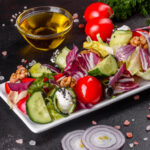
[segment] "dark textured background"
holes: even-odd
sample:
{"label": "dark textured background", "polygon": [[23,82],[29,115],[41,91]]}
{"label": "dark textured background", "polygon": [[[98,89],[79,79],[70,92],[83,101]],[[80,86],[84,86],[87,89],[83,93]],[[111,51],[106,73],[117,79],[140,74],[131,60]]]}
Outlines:
{"label": "dark textured background", "polygon": [[[54,150],[61,150],[61,146],[60,142],[62,138],[67,132],[78,129],[85,129],[92,126],[91,121],[94,120],[98,122],[98,124],[105,124],[113,126],[116,125],[121,125],[121,130],[124,134],[128,131],[133,132],[133,139],[127,139],[123,150],[127,150],[131,149],[128,145],[136,140],[140,144],[132,149],[137,150],[150,150],[150,133],[145,131],[146,126],[150,124],[150,122],[146,117],[147,114],[150,113],[148,109],[150,101],[150,89],[139,94],[140,96],[140,100],[136,101],[131,97],[130,97],[110,106],[79,118],[64,124],[40,134],[32,134],[29,130],[22,122],[9,108],[0,98],[0,150],[47,150],[45,149]],[[88,5],[95,1],[89,0],[80,0],[76,1],[70,0],[0,0],[0,69],[1,74],[5,76],[5,79],[8,80],[11,73],[15,71],[16,66],[20,64],[22,57],[30,61],[34,59],[41,62],[48,63],[52,52],[42,52],[35,50],[28,45],[18,32],[14,26],[14,23],[10,23],[11,16],[17,12],[22,11],[25,5],[29,8],[42,5],[49,5],[60,6],[69,10],[72,14],[76,12],[79,13],[80,23],[83,23],[84,21],[82,17],[85,9]],[[66,45],[70,48],[72,48],[73,43],[77,45],[82,50],[82,43],[85,39],[84,29],[78,29],[78,23],[74,23],[74,26],[70,34],[66,40],[60,48]],[[145,19],[141,16],[136,15],[125,22],[115,23],[115,25],[119,25],[126,24],[133,28],[143,26],[145,26]],[[131,121],[131,125],[128,127],[124,127],[123,122],[127,119]],[[21,145],[15,143],[15,139],[20,139],[21,137],[25,142]],[[27,143],[31,140],[35,140],[37,142],[36,146],[31,146]],[[1,54],[5,49],[9,54],[4,58]],[[144,137],[149,137],[148,141],[143,141]],[[4,27],[1,26],[3,23],[7,25]],[[135,119],[135,122],[132,122],[131,119]]]}

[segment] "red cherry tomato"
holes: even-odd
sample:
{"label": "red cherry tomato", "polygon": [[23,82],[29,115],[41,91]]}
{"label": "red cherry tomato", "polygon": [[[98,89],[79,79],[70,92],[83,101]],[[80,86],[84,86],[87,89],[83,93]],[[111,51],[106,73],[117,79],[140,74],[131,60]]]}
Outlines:
{"label": "red cherry tomato", "polygon": [[5,83],[5,90],[8,95],[10,93],[10,89],[8,83]]}
{"label": "red cherry tomato", "polygon": [[91,40],[96,40],[97,42],[97,36],[95,35],[99,34],[103,41],[106,41],[107,38],[110,38],[113,31],[113,24],[111,20],[107,18],[97,18],[90,20],[86,25],[85,29],[85,33],[93,39]]}
{"label": "red cherry tomato", "polygon": [[[133,36],[137,36],[140,37],[141,35],[141,34],[135,31],[133,31]],[[148,34],[150,33],[145,30],[136,30],[147,34]]]}
{"label": "red cherry tomato", "polygon": [[27,83],[28,82],[35,81],[37,79],[33,78],[25,78],[20,81],[23,83]]}
{"label": "red cherry tomato", "polygon": [[63,73],[59,73],[54,76],[54,80],[56,81],[64,75]]}
{"label": "red cherry tomato", "polygon": [[80,78],[77,82],[77,83],[75,87],[75,92],[79,101],[83,102],[85,105],[86,103],[97,104],[100,100],[101,102],[102,92],[102,86],[100,82],[95,78],[91,76],[87,76]]}
{"label": "red cherry tomato", "polygon": [[104,17],[108,18],[113,15],[113,11],[110,6],[104,3],[96,2],[97,3],[93,3],[87,7],[84,13],[84,17],[87,22],[92,19],[95,18],[100,17]]}
{"label": "red cherry tomato", "polygon": [[25,114],[26,114],[26,102],[29,97],[28,93],[27,96],[19,101],[17,104],[18,109]]}

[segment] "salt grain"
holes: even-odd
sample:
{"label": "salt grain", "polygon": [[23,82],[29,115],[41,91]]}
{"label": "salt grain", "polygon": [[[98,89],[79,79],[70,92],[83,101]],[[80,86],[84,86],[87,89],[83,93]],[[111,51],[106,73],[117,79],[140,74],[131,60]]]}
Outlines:
{"label": "salt grain", "polygon": [[24,6],[24,9],[27,9],[27,6]]}
{"label": "salt grain", "polygon": [[18,14],[21,14],[21,12],[18,12]]}
{"label": "salt grain", "polygon": [[32,65],[32,63],[29,63],[30,68]]}
{"label": "salt grain", "polygon": [[97,122],[93,120],[92,123],[94,125],[98,124],[97,123]]}
{"label": "salt grain", "polygon": [[16,140],[16,143],[19,144],[23,144],[23,139],[20,139]]}
{"label": "salt grain", "polygon": [[16,19],[16,16],[14,15],[12,15],[12,18]]}
{"label": "salt grain", "polygon": [[114,128],[120,130],[121,127],[119,125],[115,125]]}
{"label": "salt grain", "polygon": [[19,14],[15,13],[15,17],[16,16]]}
{"label": "salt grain", "polygon": [[24,63],[25,59],[21,59],[21,62]]}
{"label": "salt grain", "polygon": [[134,118],[130,120],[133,122],[136,120]]}
{"label": "salt grain", "polygon": [[13,22],[14,20],[15,19],[10,19],[10,22]]}
{"label": "salt grain", "polygon": [[79,19],[74,19],[74,22],[77,23],[79,22]]}
{"label": "salt grain", "polygon": [[5,27],[5,24],[2,24],[2,27]]}
{"label": "salt grain", "polygon": [[4,76],[0,76],[0,81],[3,81],[5,79]]}
{"label": "salt grain", "polygon": [[77,19],[78,17],[78,13],[74,13],[73,15],[73,19]]}
{"label": "salt grain", "polygon": [[144,141],[147,141],[148,139],[148,137],[143,138]]}
{"label": "salt grain", "polygon": [[146,131],[150,131],[150,126],[149,124],[146,128]]}
{"label": "salt grain", "polygon": [[130,148],[133,148],[134,146],[133,142],[132,144],[131,142],[129,145]]}
{"label": "salt grain", "polygon": [[32,140],[30,140],[29,143],[29,145],[34,146],[36,145],[36,141]]}

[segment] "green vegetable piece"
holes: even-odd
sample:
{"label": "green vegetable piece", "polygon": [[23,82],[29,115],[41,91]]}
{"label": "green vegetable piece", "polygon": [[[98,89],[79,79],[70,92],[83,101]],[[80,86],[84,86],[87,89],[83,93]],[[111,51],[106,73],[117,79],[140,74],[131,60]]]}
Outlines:
{"label": "green vegetable piece", "polygon": [[95,76],[100,76],[104,75],[105,76],[109,76],[113,75],[117,72],[118,68],[118,66],[115,58],[111,55],[110,55],[105,58],[94,67],[95,68],[91,70],[87,73],[90,75]]}
{"label": "green vegetable piece", "polygon": [[130,30],[116,30],[112,35],[110,41],[110,46],[113,48],[114,52],[114,54],[116,50],[121,47],[127,45],[132,37],[132,31]]}
{"label": "green vegetable piece", "polygon": [[147,72],[140,72],[140,71],[136,73],[136,75],[144,79],[145,80],[150,80],[150,68],[149,68],[145,71]]}

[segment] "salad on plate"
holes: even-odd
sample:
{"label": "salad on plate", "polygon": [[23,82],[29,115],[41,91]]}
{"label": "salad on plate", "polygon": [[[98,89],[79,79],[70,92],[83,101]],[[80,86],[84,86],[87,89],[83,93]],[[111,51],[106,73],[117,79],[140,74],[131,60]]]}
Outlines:
{"label": "salad on plate", "polygon": [[12,109],[16,107],[25,115],[27,115],[33,122],[41,124],[46,124],[65,117],[69,116],[70,114],[82,109],[91,109],[97,104],[104,100],[109,99],[126,92],[130,91],[139,87],[139,80],[143,79],[146,80],[150,80],[150,40],[149,31],[150,27],[139,28],[132,31],[129,27],[125,25],[114,30],[110,38],[104,42],[101,38],[100,34],[97,34],[97,40],[92,40],[88,35],[87,39],[83,44],[84,50],[80,51],[77,46],[73,45],[73,49],[71,50],[65,46],[61,51],[54,53],[53,60],[54,65],[37,63],[33,65],[30,69],[26,69],[23,65],[18,66],[16,72],[11,74],[9,81],[5,83],[5,89],[8,99],[8,103]]}

